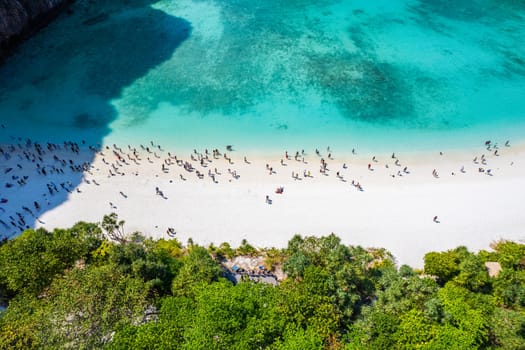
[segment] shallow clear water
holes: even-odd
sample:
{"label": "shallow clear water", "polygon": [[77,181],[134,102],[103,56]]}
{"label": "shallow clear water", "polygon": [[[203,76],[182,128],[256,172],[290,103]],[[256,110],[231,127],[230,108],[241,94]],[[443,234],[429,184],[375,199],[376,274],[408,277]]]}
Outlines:
{"label": "shallow clear water", "polygon": [[84,139],[91,143],[136,143],[154,140],[165,145],[187,149],[233,145],[244,150],[263,151],[331,146],[340,149],[358,148],[385,150],[433,149],[479,145],[486,139],[523,140],[525,133],[525,49],[522,43],[525,36],[525,2],[512,0],[471,0],[441,1],[425,0],[283,1],[269,0],[189,1],[105,0],[92,4],[82,0],[73,5],[73,14],[66,14],[24,45],[0,70],[0,119],[7,129],[0,130],[0,140],[8,143],[13,135],[44,140]]}

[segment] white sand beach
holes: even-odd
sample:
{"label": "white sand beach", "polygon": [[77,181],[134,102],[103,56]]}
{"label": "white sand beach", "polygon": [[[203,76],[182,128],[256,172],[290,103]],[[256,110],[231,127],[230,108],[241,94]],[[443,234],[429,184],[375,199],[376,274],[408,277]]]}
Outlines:
{"label": "white sand beach", "polygon": [[[256,247],[284,247],[294,234],[319,236],[334,233],[346,244],[368,247],[384,247],[393,253],[398,263],[422,268],[425,252],[445,250],[464,245],[473,250],[488,249],[491,242],[501,239],[525,240],[525,217],[522,206],[525,195],[525,146],[516,144],[505,147],[502,141],[496,149],[483,147],[483,141],[478,150],[409,154],[369,154],[331,149],[332,159],[328,159],[328,149],[319,149],[320,155],[309,149],[295,160],[296,150],[289,150],[289,159],[285,160],[285,154],[268,156],[244,154],[242,150],[227,151],[223,146],[220,156],[214,157],[210,148],[207,160],[199,161],[205,154],[203,149],[194,153],[170,152],[148,144],[151,154],[137,146],[117,145],[96,154],[90,170],[76,175],[83,176],[79,185],[65,192],[58,188],[66,197],[49,194],[45,184],[54,177],[56,184],[63,182],[61,175],[44,175],[32,171],[23,191],[2,191],[0,197],[8,199],[11,206],[31,206],[35,200],[43,207],[35,225],[49,229],[71,226],[79,220],[97,222],[106,214],[114,211],[126,222],[125,229],[128,233],[139,231],[153,237],[168,238],[167,229],[173,228],[177,238],[184,243],[190,238],[200,244],[228,242],[237,247],[243,238]],[[14,156],[0,165],[2,183],[17,172],[21,174],[36,165],[26,160],[21,171],[15,164],[24,161],[23,157]],[[85,146],[73,162],[90,161],[93,155]],[[47,153],[44,163],[52,164],[51,153],[68,159],[68,151]],[[175,162],[174,155],[180,160],[190,162],[195,170],[189,171]],[[4,209],[0,217],[9,227],[8,213]],[[321,159],[327,162],[326,174],[320,173]],[[137,160],[131,150],[134,146],[141,161]],[[282,195],[274,192],[279,186],[284,188]],[[13,149],[11,153],[22,153],[21,149]],[[201,180],[196,174],[197,170],[204,175]],[[275,171],[270,175],[267,165]],[[5,175],[7,167],[14,169]],[[362,191],[352,184],[362,185]],[[232,162],[224,158],[225,152]],[[309,171],[312,177],[304,176]]]}

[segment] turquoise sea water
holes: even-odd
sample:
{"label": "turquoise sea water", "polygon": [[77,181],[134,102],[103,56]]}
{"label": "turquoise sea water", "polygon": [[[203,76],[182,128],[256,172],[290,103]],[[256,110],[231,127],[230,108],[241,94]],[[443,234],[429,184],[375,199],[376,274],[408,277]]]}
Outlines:
{"label": "turquoise sea water", "polygon": [[6,127],[0,134],[0,142],[10,142],[13,135],[42,140],[84,139],[90,143],[143,143],[154,140],[167,146],[188,149],[232,145],[247,151],[265,151],[333,146],[337,149],[399,150],[456,148],[478,146],[486,139],[524,140],[525,134],[525,2],[518,0],[373,0],[331,1],[282,0],[174,1],[121,0],[91,1],[78,0],[72,7],[72,13],[66,14],[21,47],[0,69],[0,120]]}

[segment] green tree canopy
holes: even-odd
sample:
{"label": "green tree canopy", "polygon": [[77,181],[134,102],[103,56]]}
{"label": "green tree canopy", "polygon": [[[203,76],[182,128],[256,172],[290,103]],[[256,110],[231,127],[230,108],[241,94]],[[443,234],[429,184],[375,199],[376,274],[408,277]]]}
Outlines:
{"label": "green tree canopy", "polygon": [[198,246],[193,246],[189,248],[189,254],[182,259],[183,264],[178,274],[172,284],[172,293],[175,295],[194,295],[194,288],[201,284],[209,284],[215,281],[217,281],[222,274],[222,272],[217,262],[213,259],[205,248]]}
{"label": "green tree canopy", "polygon": [[35,230],[31,229],[25,231],[18,237],[0,246],[0,285],[5,285],[9,291],[16,292],[39,293],[44,287],[48,286],[56,275],[61,273],[80,259],[90,259],[90,253],[100,245],[100,230],[93,224],[80,223],[69,229],[55,229],[52,233],[42,229]]}

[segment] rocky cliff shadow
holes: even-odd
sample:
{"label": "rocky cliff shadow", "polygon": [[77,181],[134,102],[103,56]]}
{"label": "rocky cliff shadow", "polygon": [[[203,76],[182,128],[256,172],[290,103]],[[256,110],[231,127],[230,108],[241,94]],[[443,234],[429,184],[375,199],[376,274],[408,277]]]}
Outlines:
{"label": "rocky cliff shadow", "polygon": [[[184,19],[171,16],[149,6],[154,0],[101,1],[80,1],[75,4],[53,24],[25,43],[0,69],[0,140],[4,152],[12,154],[10,158],[0,154],[0,199],[7,199],[0,206],[0,221],[0,235],[11,236],[19,232],[19,226],[35,227],[36,220],[25,207],[35,212],[34,201],[38,200],[42,208],[36,217],[62,204],[71,194],[60,186],[63,182],[71,190],[81,183],[83,173],[70,168],[70,159],[74,164],[91,163],[94,154],[88,150],[89,146],[99,147],[110,130],[109,124],[117,118],[117,112],[111,102],[120,96],[123,89],[142,77],[150,70],[169,59],[177,49],[191,34],[191,24]],[[58,151],[49,151],[39,160],[33,146],[26,146],[26,139],[43,143],[49,142],[60,144],[67,140],[77,142],[84,150],[81,155],[59,152],[58,156],[67,160],[67,165],[62,165],[51,157]],[[50,174],[49,169],[53,166],[63,168],[64,174]],[[51,195],[47,186],[52,181],[59,189]],[[37,163],[40,167],[47,166],[47,176],[37,172]],[[11,225],[12,218],[18,223],[21,216],[25,225]],[[26,185],[17,182],[27,176]],[[8,149],[5,144],[14,144],[14,148]],[[24,153],[30,153],[29,160]]]}

